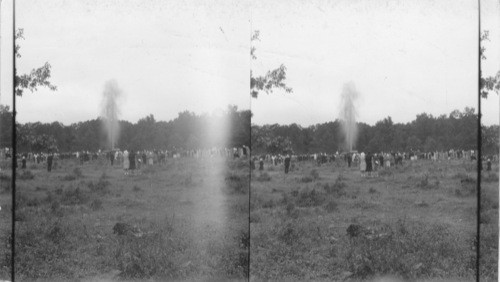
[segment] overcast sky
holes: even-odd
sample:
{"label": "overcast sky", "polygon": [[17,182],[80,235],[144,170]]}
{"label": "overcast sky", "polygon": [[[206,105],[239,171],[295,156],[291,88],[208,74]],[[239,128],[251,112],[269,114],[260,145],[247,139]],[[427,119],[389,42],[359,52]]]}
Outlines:
{"label": "overcast sky", "polygon": [[[255,124],[272,123],[309,125],[333,120],[339,117],[341,91],[344,83],[353,81],[362,97],[358,101],[358,120],[371,124],[390,115],[394,122],[408,122],[415,119],[417,114],[424,112],[437,116],[450,113],[454,109],[462,110],[467,106],[477,108],[477,46],[478,30],[477,1],[410,1],[292,1],[270,0],[266,1],[252,1],[252,28],[260,31],[260,40],[255,45],[258,59],[252,62],[254,73],[264,74],[267,69],[276,68],[282,63],[287,67],[287,84],[294,89],[292,94],[281,92],[277,95],[264,95],[251,101]],[[490,75],[500,70],[499,39],[500,16],[498,1],[483,1],[483,26],[490,31],[490,42],[485,43],[488,58],[483,73]],[[499,124],[499,97],[495,94],[483,103],[484,124]]]}
{"label": "overcast sky", "polygon": [[[26,92],[18,101],[18,121],[23,122],[41,121],[45,122],[60,121],[66,124],[96,118],[105,82],[114,78],[124,93],[121,118],[133,122],[151,113],[159,120],[170,120],[183,110],[211,113],[232,103],[242,109],[252,108],[254,124],[278,123],[283,124],[297,123],[305,126],[334,120],[339,117],[341,92],[344,82],[353,81],[361,95],[357,105],[358,119],[371,125],[389,115],[396,122],[410,122],[419,113],[426,112],[436,116],[469,106],[477,109],[477,1],[347,1],[296,1],[274,0],[221,1],[110,1],[16,0],[16,26],[24,29],[25,40],[20,41],[22,58],[17,60],[19,73],[25,73],[48,62],[52,65],[52,83],[59,87],[55,93],[41,87],[37,93]],[[500,16],[498,0],[483,1],[483,29],[490,30],[490,41],[485,43],[488,59],[483,66],[485,75],[494,75],[500,68]],[[287,68],[287,84],[295,90],[289,95],[280,91],[254,99],[249,96],[249,69],[259,75],[284,63]],[[2,46],[1,90],[0,103],[11,105],[11,99],[11,1],[2,0],[1,17]],[[483,103],[484,124],[499,124],[499,99],[495,93]],[[255,42],[257,60],[250,61],[249,51],[251,30],[260,30],[260,41]]]}
{"label": "overcast sky", "polygon": [[[19,73],[25,73],[48,62],[52,65],[52,83],[59,87],[55,93],[41,87],[37,93],[26,92],[18,101],[19,122],[36,121],[49,122],[57,120],[67,124],[99,117],[99,107],[105,82],[114,78],[123,92],[121,118],[133,122],[152,113],[158,121],[174,119],[180,111],[188,110],[197,113],[211,113],[220,109],[226,109],[228,104],[236,105],[241,109],[250,109],[249,88],[249,77],[250,61],[249,55],[250,17],[249,7],[242,1],[103,1],[25,0],[16,2],[16,26],[24,29],[25,40],[20,41],[22,58],[16,60]],[[5,99],[10,93],[11,83],[2,84],[2,103],[9,104]],[[10,1],[3,1],[2,20],[5,14]],[[2,34],[10,24],[2,25]],[[2,78],[9,74],[2,68]]]}

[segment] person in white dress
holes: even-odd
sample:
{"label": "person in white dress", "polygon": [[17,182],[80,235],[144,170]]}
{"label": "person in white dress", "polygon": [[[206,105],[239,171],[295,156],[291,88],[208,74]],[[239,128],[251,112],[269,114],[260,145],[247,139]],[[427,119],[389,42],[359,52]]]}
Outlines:
{"label": "person in white dress", "polygon": [[130,162],[129,161],[129,153],[126,149],[123,153],[123,165],[125,172],[125,174],[127,174],[129,169]]}
{"label": "person in white dress", "polygon": [[361,152],[360,157],[360,166],[361,176],[364,177],[365,175],[366,170],[365,153],[363,152]]}

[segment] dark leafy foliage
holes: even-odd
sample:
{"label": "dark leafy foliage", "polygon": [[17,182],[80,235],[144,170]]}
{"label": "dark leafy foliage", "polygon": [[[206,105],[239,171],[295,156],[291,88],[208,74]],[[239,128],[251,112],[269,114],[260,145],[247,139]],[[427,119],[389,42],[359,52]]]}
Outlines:
{"label": "dark leafy foliage", "polygon": [[[467,107],[462,111],[454,110],[448,115],[441,115],[437,117],[424,113],[417,115],[414,121],[406,123],[395,123],[388,117],[371,125],[363,123],[357,123],[358,135],[354,148],[359,151],[369,151],[373,152],[388,151],[407,151],[411,150],[425,152],[458,149],[467,150],[477,148],[477,135],[473,133],[477,131],[477,115],[474,108]],[[296,124],[286,125],[252,125],[252,150],[256,154],[266,153],[283,154],[290,152],[298,154],[303,154],[323,152],[330,153],[345,150],[345,140],[340,120],[304,127]],[[483,154],[498,154],[498,125],[483,126]]]}
{"label": "dark leafy foliage", "polygon": [[[239,147],[245,145],[250,145],[250,124],[251,112],[247,110],[240,110],[235,106],[228,106],[227,110],[218,115],[197,115],[187,111],[179,113],[178,117],[170,121],[156,121],[153,115],[149,115],[135,123],[131,123],[127,121],[120,121],[121,131],[117,146],[121,149],[135,150],[148,149],[190,150],[202,148],[225,147]],[[48,123],[29,123],[17,125],[18,147],[20,152],[26,151],[41,152],[51,148],[64,152],[80,150],[87,150],[94,151],[105,148],[108,144],[101,119],[94,119],[67,125],[58,122]],[[6,127],[5,134],[0,136],[0,142],[2,146],[11,147],[11,135],[7,128],[11,126],[12,114],[9,108],[1,106],[0,111],[0,123]],[[211,139],[211,131],[214,124],[227,126],[228,136],[220,134]]]}
{"label": "dark leafy foliage", "polygon": [[[23,96],[24,90],[28,89],[32,92],[38,91],[38,87],[46,87],[53,91],[57,90],[57,87],[50,82],[49,80],[51,76],[51,66],[47,61],[42,67],[32,69],[29,74],[25,74],[19,75],[16,72],[15,79],[15,92],[17,96]],[[24,39],[23,35],[24,31],[23,29],[18,29],[15,36],[16,40]],[[19,51],[21,46],[17,44],[15,46],[15,52],[16,58],[21,58]]]}
{"label": "dark leafy foliage", "polygon": [[[256,98],[258,97],[259,93],[264,92],[267,94],[273,93],[273,91],[277,89],[281,89],[288,93],[293,92],[292,88],[288,87],[285,82],[286,78],[286,66],[282,64],[277,68],[269,71],[264,75],[259,76],[255,76],[251,70],[250,85],[250,91],[251,97]],[[259,41],[260,31],[254,31],[251,38],[251,42]],[[256,54],[255,56],[256,47],[252,45],[250,52],[253,60],[257,59]]]}

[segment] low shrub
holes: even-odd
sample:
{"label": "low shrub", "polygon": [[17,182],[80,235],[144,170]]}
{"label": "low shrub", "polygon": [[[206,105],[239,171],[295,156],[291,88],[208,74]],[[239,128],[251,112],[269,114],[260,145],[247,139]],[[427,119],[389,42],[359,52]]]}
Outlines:
{"label": "low shrub", "polygon": [[238,174],[234,173],[228,173],[225,179],[226,187],[226,191],[227,191],[231,194],[247,194],[248,192],[250,183],[249,179],[249,175]]}
{"label": "low shrub", "polygon": [[295,224],[293,222],[289,222],[282,226],[278,229],[278,239],[288,245],[291,245],[299,239],[302,235],[302,234]]}
{"label": "low shrub", "polygon": [[296,196],[295,202],[297,206],[304,207],[319,206],[323,204],[325,200],[324,194],[322,194],[318,192],[314,189],[310,190],[302,190],[299,194],[297,198]]}
{"label": "low shrub", "polygon": [[338,205],[334,200],[330,200],[324,207],[324,208],[327,212],[331,213],[337,210]]}
{"label": "low shrub", "polygon": [[61,197],[61,203],[68,205],[78,205],[85,204],[90,200],[89,195],[81,191],[79,187],[75,189],[69,188],[65,190],[64,191]]}
{"label": "low shrub", "polygon": [[477,190],[477,186],[476,179],[469,177],[462,179],[460,183],[460,186],[455,189],[455,194],[458,196],[471,196],[476,194]]}
{"label": "low shrub", "polygon": [[299,182],[305,183],[309,183],[314,181],[314,179],[310,176],[305,176],[301,178],[300,177]]}
{"label": "low shrub", "polygon": [[10,182],[11,180],[11,174],[8,174],[4,172],[0,172],[0,182]]}
{"label": "low shrub", "polygon": [[55,276],[62,280],[74,279],[75,274],[74,265],[67,262],[73,259],[71,254],[77,250],[80,246],[77,242],[84,242],[86,234],[84,225],[80,224],[65,223],[58,218],[50,217],[37,217],[37,220],[30,220],[30,224],[23,224],[16,227],[16,236],[15,240],[16,248],[16,277],[20,280],[53,280]]}
{"label": "low shrub", "polygon": [[319,175],[319,174],[316,169],[312,169],[314,170],[311,170],[310,175],[313,180],[318,180],[320,178]]}
{"label": "low shrub", "polygon": [[32,170],[23,170],[22,173],[17,176],[17,179],[22,180],[30,180],[34,179],[35,175],[30,171]]}
{"label": "low shrub", "polygon": [[378,173],[379,176],[385,176],[389,177],[394,175],[393,171],[389,168],[385,168],[378,171]]}
{"label": "low shrub", "polygon": [[260,182],[266,182],[271,181],[271,176],[266,172],[262,172],[262,174],[261,172],[257,178],[256,176],[256,180]]}
{"label": "low shrub", "polygon": [[95,199],[91,202],[90,207],[93,211],[100,210],[103,208],[102,201],[99,199]]}
{"label": "low shrub", "polygon": [[68,181],[73,181],[82,177],[83,177],[83,174],[80,168],[79,167],[75,167],[72,171],[73,172],[69,173],[62,178],[63,180]]}
{"label": "low shrub", "polygon": [[500,181],[499,180],[499,177],[497,173],[495,172],[489,172],[485,174],[487,175],[482,175],[482,179],[481,180],[487,183],[496,182]]}
{"label": "low shrub", "polygon": [[98,181],[94,184],[94,182],[89,182],[87,185],[91,192],[103,194],[106,194],[110,192],[108,187],[112,184],[102,176],[101,176]]}
{"label": "low shrub", "polygon": [[345,255],[345,268],[352,272],[355,279],[364,279],[378,275],[398,275],[405,279],[414,279],[420,277],[434,277],[443,275],[447,277],[468,277],[474,275],[474,265],[475,253],[469,245],[459,241],[459,235],[453,232],[443,225],[431,225],[420,223],[409,224],[399,221],[394,225],[385,227],[374,234],[357,236],[348,240]]}
{"label": "low shrub", "polygon": [[80,168],[79,167],[75,167],[73,170],[73,174],[76,178],[80,178],[84,175],[83,174]]}
{"label": "low shrub", "polygon": [[430,179],[429,181],[429,175],[427,174],[425,174],[423,178],[420,179],[416,186],[424,190],[437,189],[439,188],[439,184],[440,184],[439,180],[435,180],[433,183]]}
{"label": "low shrub", "polygon": [[333,184],[329,184],[327,183],[323,185],[323,188],[327,194],[333,194],[338,196],[342,196],[346,195],[345,189],[343,188],[347,187],[346,183],[342,180],[342,176],[340,175],[339,175],[336,180]]}
{"label": "low shrub", "polygon": [[173,230],[169,228],[157,226],[151,226],[142,236],[136,235],[116,235],[118,240],[112,252],[115,259],[115,267],[121,272],[120,275],[122,279],[147,279],[160,277],[174,279],[181,277],[183,273],[182,264],[176,257],[180,257],[188,248],[192,243],[187,236],[182,236]]}

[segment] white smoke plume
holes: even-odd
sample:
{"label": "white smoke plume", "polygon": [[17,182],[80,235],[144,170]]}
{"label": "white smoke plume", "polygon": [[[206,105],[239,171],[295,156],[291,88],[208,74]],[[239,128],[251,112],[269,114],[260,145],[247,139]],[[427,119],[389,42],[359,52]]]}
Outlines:
{"label": "white smoke plume", "polygon": [[357,91],[354,82],[349,82],[344,84],[341,96],[341,104],[340,118],[343,122],[342,123],[342,128],[345,135],[346,148],[348,151],[352,151],[356,142],[357,134],[356,117],[357,119],[356,102],[360,95]]}
{"label": "white smoke plume", "polygon": [[119,108],[121,98],[122,96],[122,92],[119,88],[117,83],[114,79],[106,82],[104,88],[101,105],[101,115],[105,131],[106,131],[108,141],[109,149],[114,149],[117,143],[119,135],[120,130],[119,126],[120,106]]}

